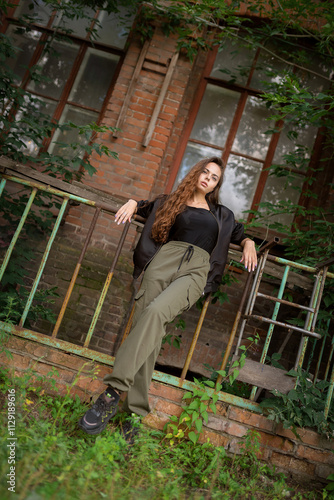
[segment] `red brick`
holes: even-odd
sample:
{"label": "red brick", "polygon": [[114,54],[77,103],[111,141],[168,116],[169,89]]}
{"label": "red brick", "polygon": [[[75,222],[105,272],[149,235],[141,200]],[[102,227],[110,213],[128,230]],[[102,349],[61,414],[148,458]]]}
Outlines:
{"label": "red brick", "polygon": [[58,383],[58,381],[70,383],[72,383],[72,382],[74,378],[74,372],[72,371],[57,367],[55,367],[56,372],[57,370],[58,375],[52,376],[48,374],[52,371],[54,367],[50,364],[48,364],[40,362],[36,362],[33,366],[33,371],[48,378],[53,379]]}
{"label": "red brick", "polygon": [[148,426],[154,428],[158,429],[163,430],[164,426],[169,422],[169,418],[165,416],[167,415],[162,414],[150,413],[143,419],[143,423]]}
{"label": "red brick", "polygon": [[60,395],[64,395],[68,394],[72,397],[75,398],[76,394],[79,398],[83,402],[89,403],[92,399],[91,395],[75,386],[67,387],[69,386],[59,386],[58,384],[59,393]]}
{"label": "red brick", "polygon": [[216,405],[216,414],[222,416],[226,416],[229,408],[229,405],[226,404],[218,401]]}
{"label": "red brick", "polygon": [[[330,449],[334,450],[334,440],[327,439],[325,436],[322,436],[315,432],[309,429],[297,428],[296,430],[302,442],[302,443],[310,445],[316,447],[321,448]],[[292,439],[299,442],[299,438],[289,429],[284,429],[280,423],[276,428],[276,434]]]}
{"label": "red brick", "polygon": [[242,437],[246,435],[248,428],[235,423],[221,417],[209,414],[208,422],[206,425],[208,428],[216,430],[220,432],[224,432],[233,436]]}
{"label": "red brick", "polygon": [[150,147],[150,153],[153,155],[160,157],[162,157],[164,152],[163,149],[157,148],[152,147],[151,149]]}
{"label": "red brick", "polygon": [[274,423],[262,415],[256,414],[243,409],[231,406],[228,416],[230,419],[235,420],[242,423],[246,423],[251,426],[261,429],[269,431],[273,431],[274,427]]}
{"label": "red brick", "polygon": [[305,459],[312,462],[317,462],[329,465],[334,465],[334,454],[330,452],[326,451],[318,450],[308,447],[302,446],[304,445],[299,445],[297,449],[297,451],[296,455],[301,458]]}
{"label": "red brick", "polygon": [[161,149],[163,149],[165,146],[164,142],[161,142],[155,139],[152,139],[150,142],[150,146],[153,147]]}
{"label": "red brick", "polygon": [[97,377],[101,380],[107,375],[109,375],[112,371],[112,367],[110,366],[98,365],[97,364],[95,373]]}
{"label": "red brick", "polygon": [[75,385],[80,388],[84,390],[89,391],[90,394],[99,394],[105,390],[105,384],[96,378],[95,380],[91,377],[89,377],[79,376],[79,379],[77,380]]}
{"label": "red brick", "polygon": [[314,475],[315,469],[315,465],[304,462],[306,461],[296,459],[288,455],[284,455],[276,452],[273,452],[270,458],[271,463],[277,466],[282,468],[287,471],[292,472],[296,472],[297,474],[301,474],[306,476],[310,476],[310,480]]}
{"label": "red brick", "polygon": [[287,439],[282,439],[284,438],[274,435],[261,432],[260,433],[260,441],[263,445],[268,446],[271,448],[275,448],[281,450],[281,451],[290,452],[294,449],[294,443]]}
{"label": "red brick", "polygon": [[8,358],[6,354],[7,353],[1,353],[0,356],[0,361],[1,365],[18,368],[21,370],[25,370],[29,367],[30,359],[31,358],[18,354],[12,352],[12,359]]}
{"label": "red brick", "polygon": [[203,429],[200,435],[198,442],[201,443],[205,443],[209,440],[211,444],[218,447],[223,446],[221,447],[225,447],[229,444],[229,439],[225,436],[217,434],[211,431],[204,429]]}
{"label": "red brick", "polygon": [[[12,337],[9,337],[6,343],[6,347],[24,351],[26,347],[26,340],[19,337],[14,336],[10,336]],[[30,342],[35,345],[40,345],[34,342]]]}
{"label": "red brick", "polygon": [[172,401],[177,403],[181,403],[182,401],[183,395],[186,393],[181,389],[161,384],[153,381],[150,386],[150,394],[152,394],[162,398],[171,400]]}
{"label": "red brick", "polygon": [[177,107],[165,106],[163,106],[163,112],[174,117],[177,115],[178,109]]}
{"label": "red brick", "polygon": [[182,408],[178,405],[174,403],[164,400],[160,399],[157,401],[156,408],[155,406],[156,411],[162,412],[169,415],[174,415],[179,416],[182,412]]}
{"label": "red brick", "polygon": [[87,359],[78,357],[78,356],[62,353],[55,351],[50,351],[46,357],[47,360],[54,364],[58,364],[75,370],[77,371],[93,373],[95,369],[94,362]]}

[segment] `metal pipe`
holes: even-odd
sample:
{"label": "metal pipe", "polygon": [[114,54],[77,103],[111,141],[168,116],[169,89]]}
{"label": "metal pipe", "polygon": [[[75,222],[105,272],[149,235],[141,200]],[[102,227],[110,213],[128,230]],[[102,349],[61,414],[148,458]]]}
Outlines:
{"label": "metal pipe", "polygon": [[59,314],[54,328],[52,333],[52,337],[56,337],[66,309],[74,287],[77,278],[81,267],[82,262],[84,257],[94,229],[99,215],[101,211],[101,208],[96,208],[95,212],[88,231],[84,244],[73,274],[65,297]]}
{"label": "metal pipe", "polygon": [[[308,341],[308,337],[302,337],[299,344],[297,356],[295,361],[294,370],[297,370],[298,366],[302,367],[303,360]],[[316,279],[314,284],[313,287],[309,304],[310,308],[314,308],[315,298],[317,286],[316,286],[319,281],[320,277],[319,271],[316,276]],[[309,311],[306,316],[306,319],[304,323],[304,326],[308,324],[311,314]],[[300,364],[300,362],[301,358],[302,360]]]}
{"label": "metal pipe", "polygon": [[[312,294],[313,300],[312,305],[315,309],[315,313],[308,313],[304,326],[305,330],[310,331],[314,316],[317,312],[317,307],[319,307],[318,301],[320,290],[323,289],[322,284],[322,272],[318,271],[317,277],[314,286],[314,294]],[[302,368],[303,363],[306,352],[308,341],[308,337],[303,337],[300,347],[300,355],[298,363],[298,367]],[[319,334],[314,334],[313,336],[319,335],[316,338],[321,338]],[[311,332],[307,334],[309,337]]]}
{"label": "metal pipe", "polygon": [[[261,363],[264,363],[269,347],[269,346],[274,328],[274,324],[272,322],[269,327],[266,339],[260,360]],[[282,299],[284,292],[290,268],[289,266],[286,266],[284,272],[281,283],[279,291],[277,297],[278,299]],[[281,305],[279,301],[277,301],[275,305],[271,320],[276,321],[277,319],[278,313]]]}
{"label": "metal pipe", "polygon": [[248,318],[255,319],[268,323],[272,323],[274,325],[279,326],[299,332],[315,338],[320,339],[321,335],[290,324],[278,321],[273,320],[259,315],[252,315]]}
{"label": "metal pipe", "polygon": [[315,310],[315,309],[292,302],[283,299],[279,299],[275,297],[258,292],[257,296],[260,297],[266,298],[269,300],[270,300],[294,307],[304,310],[312,312],[316,311]]}
{"label": "metal pipe", "polygon": [[3,175],[4,178],[11,181],[40,190],[44,192],[50,193],[63,198],[65,197],[74,201],[90,206],[94,207],[98,207],[105,211],[113,213],[117,212],[118,207],[115,205],[110,205],[106,203],[102,202],[97,202],[66,192],[60,190],[52,187],[49,185],[46,186],[37,182],[19,178],[7,175]]}
{"label": "metal pipe", "polygon": [[10,244],[6,252],[0,271],[0,281],[1,281],[6,268],[17,240],[24,224],[33,202],[37,192],[37,188],[34,188],[31,193],[28,201],[17,228],[13,236]]}
{"label": "metal pipe", "polygon": [[196,346],[197,342],[201,329],[210,301],[211,297],[211,293],[209,293],[204,302],[203,306],[197,325],[186,359],[181,375],[180,380],[180,384],[181,386],[186,376],[192,357],[194,351]]}
{"label": "metal pipe", "polygon": [[328,391],[326,400],[325,405],[324,415],[325,419],[327,419],[331,403],[333,394],[334,384],[334,364],[333,366],[330,381]]}
{"label": "metal pipe", "polygon": [[89,344],[92,336],[105,299],[111,280],[112,279],[117,262],[130,225],[131,224],[127,221],[122,232],[114,258],[109,272],[108,274],[102,291],[96,308],[93,317],[92,321],[85,340],[84,347],[87,347]]}
{"label": "metal pipe", "polygon": [[265,250],[261,264],[259,267],[259,271],[257,274],[255,281],[255,285],[250,303],[249,310],[248,308],[247,314],[251,314],[253,310],[255,303],[255,302],[262,278],[266,261],[268,256],[269,251],[269,247],[267,250]]}
{"label": "metal pipe", "polygon": [[[314,381],[318,378],[318,374],[320,370],[321,363],[323,356],[326,340],[329,336],[329,334],[330,318],[327,322],[327,327],[323,337],[323,340],[321,348],[319,355],[317,364],[314,376]],[[326,376],[324,376],[324,380],[326,380],[327,376],[327,368],[326,371]]]}
{"label": "metal pipe", "polygon": [[2,178],[1,182],[0,183],[0,198],[1,196],[3,191],[6,183],[6,179]]}
{"label": "metal pipe", "polygon": [[331,361],[333,356],[334,348],[334,337],[332,337],[331,350],[330,348],[329,358],[327,363],[325,372],[324,376],[324,380],[327,380],[327,377],[329,372]]}
{"label": "metal pipe", "polygon": [[42,260],[40,265],[35,279],[26,304],[20,320],[19,326],[21,327],[23,326],[30,308],[41,277],[47,260],[50,252],[50,250],[56,235],[65,211],[67,204],[69,200],[68,198],[64,198],[62,205],[60,209],[53,229],[47,244],[46,249],[43,255]]}
{"label": "metal pipe", "polygon": [[[314,274],[318,272],[320,270],[316,267],[313,267],[303,264],[288,260],[283,258],[270,255],[269,254],[268,259],[269,261],[276,262],[284,265],[288,265],[293,268],[297,269]],[[334,278],[334,273],[328,273],[327,276],[331,278]],[[322,271],[320,271],[321,275]]]}
{"label": "metal pipe", "polygon": [[326,265],[323,269],[323,273],[321,278],[320,287],[318,295],[314,313],[311,325],[311,330],[314,331],[318,315],[322,297],[324,289],[328,268]]}

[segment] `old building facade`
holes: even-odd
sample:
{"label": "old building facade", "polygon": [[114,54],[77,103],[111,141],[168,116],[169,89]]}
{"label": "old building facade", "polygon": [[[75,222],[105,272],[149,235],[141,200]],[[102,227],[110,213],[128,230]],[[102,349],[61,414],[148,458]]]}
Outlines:
{"label": "old building facade", "polygon": [[[114,128],[99,135],[98,140],[117,154],[118,158],[92,156],[91,161],[97,172],[91,177],[86,174],[82,182],[89,189],[97,190],[113,202],[120,203],[128,199],[152,199],[162,193],[169,193],[195,162],[205,156],[220,155],[225,163],[224,183],[221,194],[221,202],[233,210],[237,220],[251,218],[247,211],[256,208],[260,202],[299,201],[304,194],[294,188],[304,186],[308,166],[318,165],[322,157],[324,137],[322,131],[311,125],[299,131],[299,146],[305,149],[305,170],[299,170],[291,181],[283,177],[270,176],[268,169],[272,164],[281,162],[291,146],[283,123],[269,121],[270,113],[261,97],[265,87],[264,80],[270,81],[266,68],[286,69],[284,63],[269,54],[275,49],[268,44],[268,51],[239,46],[227,39],[221,50],[200,51],[192,61],[177,46],[177,35],[164,35],[158,19],[152,24],[152,37],[143,43],[137,33],[120,23],[119,17],[95,11],[97,37],[94,41],[82,20],[72,21],[70,41],[52,41],[53,32],[67,28],[65,20],[41,1],[31,30],[17,32],[18,17],[28,13],[28,2],[22,1],[8,11],[2,26],[3,32],[12,36],[20,50],[16,59],[11,60],[12,69],[17,75],[17,84],[40,98],[45,112],[60,122],[71,121],[81,125],[92,121]],[[102,213],[94,230],[93,236],[60,331],[60,337],[81,345],[99,296],[99,291],[119,239],[121,230],[108,213]],[[105,353],[114,354],[125,326],[125,320],[133,294],[131,254],[138,237],[139,226],[133,225],[130,229],[90,346]],[[204,364],[217,368],[228,339],[247,274],[232,263],[230,272],[238,280],[226,289],[230,302],[211,304],[201,334],[191,367],[194,372],[207,373]],[[65,293],[93,214],[91,207],[70,205],[57,237],[57,243],[50,255],[41,286],[57,286],[61,296]],[[184,331],[171,326],[170,333],[181,339],[181,350],[165,344],[159,363],[177,368],[181,367],[200,313],[194,308],[184,316],[186,327]],[[302,82],[320,90],[330,85],[328,68],[316,60],[310,74],[294,66]],[[329,162],[325,162],[314,187],[320,206],[328,206],[333,195],[329,187],[333,179],[333,169]],[[45,138],[43,149],[64,156],[67,149],[58,143],[74,141],[74,131],[58,131]],[[260,244],[276,234],[264,220],[262,226],[247,231]],[[43,77],[38,84],[30,79],[28,68],[40,63]],[[294,213],[286,213],[279,218],[281,223],[292,224]],[[50,41],[59,56],[53,56],[42,50]],[[35,144],[27,144],[30,154],[39,154]],[[250,335],[261,330],[261,324],[249,328]],[[40,329],[47,332],[49,325],[40,321]],[[268,129],[275,129],[274,133],[267,134]],[[280,256],[285,249],[279,246]],[[59,305],[56,298],[55,311]]]}

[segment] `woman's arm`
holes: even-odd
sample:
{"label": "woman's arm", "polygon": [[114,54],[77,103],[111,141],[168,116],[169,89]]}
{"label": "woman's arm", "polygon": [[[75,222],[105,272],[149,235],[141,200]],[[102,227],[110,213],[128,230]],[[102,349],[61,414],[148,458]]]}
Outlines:
{"label": "woman's arm", "polygon": [[246,238],[242,240],[240,244],[243,248],[243,252],[242,257],[240,261],[244,263],[245,267],[249,272],[254,271],[257,265],[257,254],[255,248],[255,242],[248,238]]}
{"label": "woman's arm", "polygon": [[124,223],[127,221],[131,222],[131,220],[132,216],[136,213],[137,209],[137,203],[134,199],[129,199],[129,201],[123,205],[121,207],[117,212],[115,215],[115,223],[116,221],[119,226],[120,223]]}

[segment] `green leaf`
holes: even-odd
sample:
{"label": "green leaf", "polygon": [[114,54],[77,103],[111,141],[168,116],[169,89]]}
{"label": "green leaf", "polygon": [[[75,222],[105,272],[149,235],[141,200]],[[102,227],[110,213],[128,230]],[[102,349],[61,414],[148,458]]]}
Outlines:
{"label": "green leaf", "polygon": [[291,389],[293,390],[290,390],[288,394],[288,398],[293,401],[297,401],[299,400],[299,396],[296,390],[295,389]]}
{"label": "green leaf", "polygon": [[199,415],[200,414],[196,411],[195,410],[192,414],[192,423],[194,423],[194,421],[198,419]]}
{"label": "green leaf", "polygon": [[198,432],[199,433],[201,432],[202,428],[203,425],[202,420],[198,419],[197,421],[196,419],[195,425],[196,429]]}
{"label": "green leaf", "polygon": [[198,434],[196,435],[192,430],[190,433],[189,431],[188,438],[195,444],[196,444],[198,440],[199,436]]}

